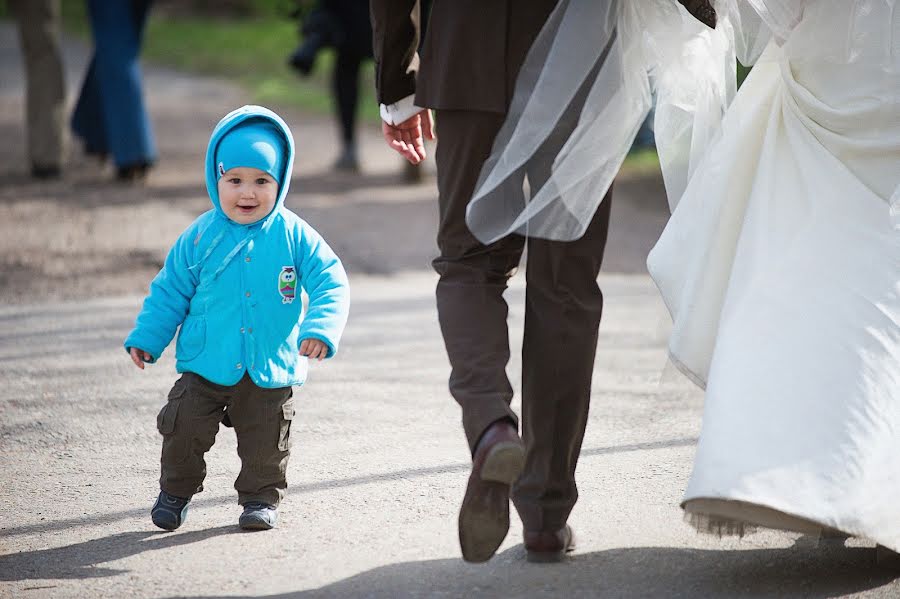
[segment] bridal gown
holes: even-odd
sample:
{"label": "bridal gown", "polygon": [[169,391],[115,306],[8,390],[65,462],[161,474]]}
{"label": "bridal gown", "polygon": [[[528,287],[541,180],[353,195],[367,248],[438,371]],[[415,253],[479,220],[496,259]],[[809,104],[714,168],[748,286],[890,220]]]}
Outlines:
{"label": "bridal gown", "polygon": [[672,361],[706,391],[701,437],[682,507],[700,530],[739,534],[755,526],[814,533],[820,531],[863,537],[900,552],[900,185],[900,4],[892,0],[780,0],[781,14],[766,13],[766,0],[748,0],[775,28],[775,38],[766,48],[724,116],[720,132],[693,173],[665,231],[648,258],[648,267],[675,322],[669,348]]}
{"label": "bridal gown", "polygon": [[[683,507],[700,530],[740,534],[754,526],[865,537],[900,551],[900,0],[717,0],[720,19],[715,31],[700,25],[672,0],[561,0],[522,66],[508,115],[466,213],[470,230],[485,244],[514,233],[564,241],[580,237],[618,170],[655,94],[656,140],[673,217],[648,259],[648,267],[674,320],[669,356],[681,371],[706,390],[702,432]],[[551,172],[522,194],[520,173],[536,164]],[[736,96],[735,54],[756,65]]]}

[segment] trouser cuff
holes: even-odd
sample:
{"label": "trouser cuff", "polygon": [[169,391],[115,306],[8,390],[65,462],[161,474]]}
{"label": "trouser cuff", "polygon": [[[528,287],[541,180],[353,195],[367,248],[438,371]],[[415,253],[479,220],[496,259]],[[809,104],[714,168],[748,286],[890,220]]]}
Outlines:
{"label": "trouser cuff", "polygon": [[498,420],[509,420],[518,431],[518,417],[508,404],[501,400],[487,405],[480,406],[476,409],[463,410],[463,425],[471,453],[474,454],[478,442],[488,427]]}
{"label": "trouser cuff", "polygon": [[275,490],[251,494],[247,494],[239,493],[238,502],[241,506],[254,502],[258,502],[267,504],[278,507],[283,496],[283,492]]}

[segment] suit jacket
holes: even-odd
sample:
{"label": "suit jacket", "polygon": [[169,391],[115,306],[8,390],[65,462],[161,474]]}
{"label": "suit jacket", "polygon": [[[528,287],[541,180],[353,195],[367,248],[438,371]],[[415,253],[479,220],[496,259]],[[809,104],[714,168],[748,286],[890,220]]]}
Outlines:
{"label": "suit jacket", "polygon": [[420,31],[419,0],[371,0],[370,9],[373,31],[373,47],[376,65],[376,83],[379,103],[390,104],[414,93],[417,106],[447,110],[471,110],[505,113],[510,102],[518,72],[532,43],[559,0],[433,0],[420,61],[417,51]]}

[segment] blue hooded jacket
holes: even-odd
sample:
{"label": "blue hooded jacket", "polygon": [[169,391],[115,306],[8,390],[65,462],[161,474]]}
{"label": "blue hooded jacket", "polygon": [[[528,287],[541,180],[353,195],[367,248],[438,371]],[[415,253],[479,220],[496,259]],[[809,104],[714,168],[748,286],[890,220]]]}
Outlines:
{"label": "blue hooded jacket", "polygon": [[[349,312],[349,289],[346,274],[339,259],[318,233],[283,204],[290,182],[295,147],[289,128],[277,114],[260,106],[245,106],[226,115],[214,129],[207,150],[205,168],[206,184],[214,209],[202,214],[182,233],[169,252],[164,267],[152,282],[135,327],[125,341],[126,351],[133,347],[146,351],[157,361],[180,327],[176,348],[177,372],[193,372],[219,385],[235,385],[247,372],[258,387],[273,388],[304,384],[307,372],[307,358],[298,355],[301,340],[313,338],[326,342],[330,359],[336,352]],[[276,204],[268,217],[245,226],[230,220],[221,209],[217,188],[216,150],[225,133],[249,119],[261,119],[274,125],[284,136],[286,149]],[[302,315],[301,288],[309,295],[308,312]]]}

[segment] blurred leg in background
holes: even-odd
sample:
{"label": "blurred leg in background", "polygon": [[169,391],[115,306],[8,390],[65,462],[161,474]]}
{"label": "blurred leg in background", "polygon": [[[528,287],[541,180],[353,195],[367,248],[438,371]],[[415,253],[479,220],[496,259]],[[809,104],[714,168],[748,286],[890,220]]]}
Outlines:
{"label": "blurred leg in background", "polygon": [[65,141],[64,136],[65,87],[60,45],[60,0],[9,0],[10,10],[17,20],[26,72],[26,106],[27,152],[32,176],[41,179],[56,178],[60,176],[63,161]]}
{"label": "blurred leg in background", "polygon": [[357,172],[359,167],[356,139],[356,126],[359,92],[359,70],[366,57],[352,51],[338,50],[333,76],[334,95],[341,132],[342,151],[335,163],[335,169],[345,171]]}
{"label": "blurred leg in background", "polygon": [[124,0],[112,2],[101,0],[88,0],[87,6],[95,45],[95,50],[72,119],[72,131],[84,142],[85,152],[103,157],[111,155],[116,166],[118,179],[126,181],[141,181],[156,159],[156,151],[151,126],[144,102],[139,61],[142,38],[152,0]]}
{"label": "blurred leg in background", "polygon": [[341,151],[333,167],[337,170],[355,172],[360,170],[356,142],[356,124],[359,99],[359,72],[364,62],[372,58],[372,33],[369,21],[367,0],[319,0],[311,10],[304,11],[301,4],[294,14],[301,19],[301,43],[288,59],[289,64],[303,77],[309,76],[313,69],[316,58],[321,50],[329,47],[335,49],[335,62],[332,74],[332,95],[335,114],[339,124]]}

